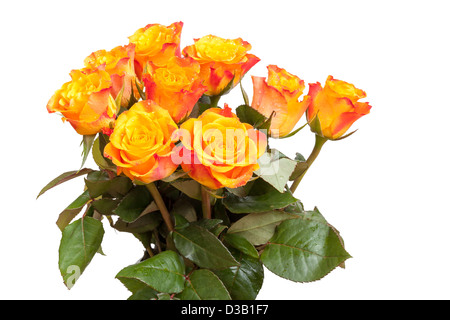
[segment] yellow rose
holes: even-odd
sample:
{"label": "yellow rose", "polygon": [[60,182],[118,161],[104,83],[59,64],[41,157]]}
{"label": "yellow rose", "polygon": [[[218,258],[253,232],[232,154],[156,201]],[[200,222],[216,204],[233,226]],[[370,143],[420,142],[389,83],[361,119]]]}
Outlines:
{"label": "yellow rose", "polygon": [[123,87],[121,106],[127,107],[133,93],[135,97],[139,97],[139,93],[136,87],[136,78],[134,58],[135,52],[135,47],[133,43],[126,46],[119,46],[109,51],[101,50],[94,52],[84,60],[85,67],[89,69],[94,69],[103,66],[104,70],[110,74],[112,85],[112,94],[115,99]]}
{"label": "yellow rose", "polygon": [[183,169],[192,178],[208,188],[217,189],[225,187],[234,188],[245,185],[250,180],[254,171],[260,169],[257,160],[265,151],[267,144],[267,137],[261,132],[255,129],[249,124],[241,123],[236,115],[232,113],[229,107],[225,104],[225,109],[215,108],[208,109],[198,118],[191,118],[182,124],[178,133],[182,144],[173,154],[178,157]]}
{"label": "yellow rose", "polygon": [[319,83],[311,84],[308,95],[311,97],[311,102],[307,110],[307,120],[314,132],[328,139],[335,140],[343,136],[353,123],[360,118],[370,112],[371,107],[368,102],[359,102],[358,100],[365,98],[367,94],[362,90],[357,88],[353,85],[344,81],[335,79],[330,75],[326,81],[324,88]]}
{"label": "yellow rose", "polygon": [[158,68],[152,68],[149,63],[149,74],[143,75],[143,80],[146,86],[147,98],[155,101],[162,107],[168,110],[175,122],[178,122],[190,114],[195,104],[207,89],[205,86],[203,86],[199,77],[200,66],[198,62],[190,58],[184,58],[172,57],[168,62],[166,66]]}
{"label": "yellow rose", "polygon": [[122,112],[117,119],[114,130],[110,137],[110,141],[106,146],[104,150],[105,157],[109,158],[117,166],[118,174],[124,173],[130,179],[148,183],[165,178],[174,172],[177,167],[171,160],[172,149],[174,148],[174,143],[171,138],[174,131],[179,129],[166,110],[160,107],[155,102],[148,100],[137,102],[129,111]]}
{"label": "yellow rose", "polygon": [[194,44],[183,49],[183,54],[194,59],[200,63],[201,67],[201,77],[208,88],[206,94],[212,96],[220,94],[226,87],[232,88],[237,85],[248,70],[261,60],[257,57],[247,52],[252,48],[250,44],[240,38],[234,39],[224,39],[213,35],[209,35],[195,40]]}
{"label": "yellow rose", "polygon": [[129,41],[135,45],[135,58],[143,69],[149,60],[157,66],[164,65],[165,63],[170,57],[175,55],[180,56],[180,37],[183,25],[183,22],[176,22],[169,26],[165,26],[158,24],[150,24],[143,28],[138,29],[133,35],[129,37]]}
{"label": "yellow rose", "polygon": [[296,76],[291,74],[285,70],[274,65],[268,65],[268,78],[266,82],[264,77],[258,77],[252,76],[253,84],[253,94],[252,107],[268,118],[273,114],[271,122],[270,131],[271,136],[276,138],[285,136],[289,134],[306,111],[310,101],[310,97],[306,96],[300,103],[299,99],[302,94],[305,87],[304,81]]}
{"label": "yellow rose", "polygon": [[72,80],[64,84],[61,89],[57,90],[46,106],[49,113],[60,112],[63,116],[63,120],[68,121],[77,132],[82,135],[91,135],[103,131],[107,132],[111,127],[116,115],[116,106],[112,94],[112,84],[110,75],[104,69],[93,69],[73,70],[70,74]]}

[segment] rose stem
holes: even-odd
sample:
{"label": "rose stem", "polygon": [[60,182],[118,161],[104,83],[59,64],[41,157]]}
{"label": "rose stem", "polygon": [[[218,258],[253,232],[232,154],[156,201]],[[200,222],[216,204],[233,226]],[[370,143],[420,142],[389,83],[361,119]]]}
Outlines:
{"label": "rose stem", "polygon": [[328,139],[320,136],[316,134],[316,138],[314,147],[310,155],[306,161],[306,168],[302,174],[294,180],[294,181],[290,188],[291,192],[294,193],[309,168],[312,164],[319,154],[324,144]]}
{"label": "rose stem", "polygon": [[158,207],[167,226],[170,231],[174,231],[174,228],[170,215],[164,202],[159,191],[154,183],[151,183],[146,185],[147,188],[150,192],[157,206]]}
{"label": "rose stem", "polygon": [[202,205],[203,217],[206,219],[211,219],[211,207],[210,196],[207,190],[202,186],[201,188],[202,200]]}
{"label": "rose stem", "polygon": [[221,96],[219,95],[215,95],[217,96],[211,96],[210,99],[210,105],[213,107],[217,107],[219,101]]}

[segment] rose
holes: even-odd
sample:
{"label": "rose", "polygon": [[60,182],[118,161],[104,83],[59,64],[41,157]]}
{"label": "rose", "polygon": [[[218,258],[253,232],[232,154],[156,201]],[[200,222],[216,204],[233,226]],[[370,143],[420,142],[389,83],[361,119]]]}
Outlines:
{"label": "rose", "polygon": [[132,180],[136,180],[147,183],[162,179],[173,173],[177,167],[171,160],[171,155],[174,143],[171,139],[173,132],[178,129],[167,111],[159,106],[154,102],[149,100],[145,100],[137,103],[128,110],[122,113],[117,119],[114,130],[110,137],[110,141],[106,146],[104,150],[104,155],[111,160],[117,167],[117,174],[123,173]]}
{"label": "rose", "polygon": [[182,124],[177,135],[183,144],[174,153],[174,162],[181,163],[182,168],[194,180],[211,189],[217,189],[225,187],[234,188],[244,185],[249,181],[255,170],[260,169],[257,160],[265,151],[267,144],[267,139],[265,135],[248,124],[240,122],[236,115],[232,113],[230,108],[225,104],[225,109],[215,108],[208,109],[198,118],[191,118]]}
{"label": "rose", "polygon": [[329,75],[323,89],[320,83],[310,84],[310,88],[308,94],[311,98],[311,102],[307,110],[307,119],[312,131],[328,139],[335,140],[341,138],[355,121],[370,112],[371,107],[368,102],[358,102],[358,100],[366,97],[366,93],[362,90],[357,88],[352,84],[336,79]]}
{"label": "rose", "polygon": [[304,81],[296,76],[291,74],[285,70],[274,65],[268,65],[268,78],[266,82],[264,77],[258,77],[252,76],[253,86],[253,92],[252,107],[268,118],[272,115],[270,130],[271,137],[283,137],[290,133],[306,110],[310,101],[310,97],[306,96],[300,103],[299,98],[302,94],[305,87]]}
{"label": "rose", "polygon": [[129,37],[129,41],[135,45],[135,58],[140,65],[140,68],[144,68],[148,61],[152,61],[152,63],[159,66],[164,65],[169,58],[175,55],[180,56],[180,37],[183,25],[183,22],[177,22],[168,26],[164,26],[159,24],[150,24],[143,28],[138,29],[133,35]]}
{"label": "rose", "polygon": [[112,95],[112,84],[110,76],[103,68],[91,69],[73,70],[70,74],[72,80],[66,83],[52,96],[47,105],[48,113],[59,112],[63,115],[63,121],[68,121],[77,132],[82,135],[92,135],[101,131],[108,132],[114,121],[116,114],[116,105]]}
{"label": "rose", "polygon": [[190,114],[195,104],[207,89],[205,86],[203,86],[199,77],[200,66],[198,62],[190,58],[184,58],[172,57],[168,62],[166,66],[158,68],[152,67],[152,63],[148,64],[149,74],[143,75],[143,80],[146,86],[147,98],[153,100],[168,111],[176,123]]}
{"label": "rose", "polygon": [[112,85],[112,94],[115,98],[122,90],[121,106],[127,107],[133,93],[135,97],[140,95],[136,87],[137,82],[134,64],[135,46],[133,43],[126,46],[119,46],[109,51],[101,50],[94,52],[84,60],[85,67],[89,69],[94,69],[104,65],[104,70],[110,74]]}
{"label": "rose", "polygon": [[195,40],[194,45],[188,46],[183,49],[183,55],[191,57],[199,62],[201,66],[201,76],[208,88],[206,94],[212,96],[221,94],[226,88],[230,89],[237,85],[248,70],[261,60],[254,55],[246,53],[251,49],[251,45],[247,42],[239,38],[233,40],[229,39],[224,39],[213,35],[209,35]]}

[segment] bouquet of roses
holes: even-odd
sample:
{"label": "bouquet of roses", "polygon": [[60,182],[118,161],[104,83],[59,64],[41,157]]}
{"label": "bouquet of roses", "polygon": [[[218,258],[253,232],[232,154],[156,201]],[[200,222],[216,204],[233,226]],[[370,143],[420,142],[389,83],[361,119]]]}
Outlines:
{"label": "bouquet of roses", "polygon": [[[168,26],[152,23],[130,35],[128,45],[94,52],[85,59],[83,69],[70,71],[71,80],[58,89],[47,104],[47,112],[60,114],[82,137],[83,152],[81,169],[61,174],[42,189],[39,196],[48,190],[73,178],[85,176],[85,189],[59,216],[57,224],[62,232],[59,254],[59,268],[65,284],[70,289],[101,248],[105,224],[121,232],[130,233],[142,243],[144,255],[137,262],[119,271],[116,276],[132,294],[130,299],[255,299],[263,283],[264,267],[281,277],[298,282],[308,282],[320,279],[350,258],[339,232],[327,222],[317,208],[307,211],[293,193],[326,141],[344,139],[351,125],[360,117],[369,113],[371,105],[358,101],[366,96],[365,92],[348,83],[329,76],[323,87],[320,83],[309,84],[309,92],[304,95],[305,83],[300,78],[275,65],[268,65],[268,78],[252,76],[253,94],[251,103],[241,83],[242,78],[260,59],[249,52],[252,45],[241,39],[226,39],[208,34],[181,50],[180,38],[183,22],[178,22]],[[269,139],[284,139],[295,135],[307,124],[316,136],[315,146],[307,160],[299,153],[292,159],[275,149],[269,147]],[[235,87],[240,87],[244,102],[233,109],[218,101]],[[83,168],[90,152],[99,169]],[[306,114],[306,124],[294,130],[302,115]]]}

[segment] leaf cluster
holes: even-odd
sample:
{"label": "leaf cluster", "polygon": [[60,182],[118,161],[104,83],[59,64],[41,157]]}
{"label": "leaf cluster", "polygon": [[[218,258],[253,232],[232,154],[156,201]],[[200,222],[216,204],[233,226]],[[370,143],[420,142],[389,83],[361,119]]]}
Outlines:
{"label": "leaf cluster", "polygon": [[143,244],[143,254],[138,263],[126,267],[118,272],[116,278],[123,283],[131,293],[130,299],[165,299],[198,300],[225,299],[252,300],[256,298],[264,280],[264,267],[281,277],[298,282],[310,282],[320,279],[350,258],[336,229],[328,223],[318,210],[306,211],[300,201],[294,197],[286,184],[302,173],[304,159],[299,153],[294,160],[271,148],[260,161],[260,169],[256,171],[252,180],[244,186],[236,189],[208,190],[212,214],[211,219],[204,219],[202,212],[202,186],[181,171],[177,171],[171,176],[156,183],[175,227],[170,231],[164,223],[161,212],[147,187],[136,183],[124,176],[115,174],[113,164],[103,157],[103,149],[108,137],[101,134],[92,142],[92,152],[100,169],[85,169],[64,173],[53,180],[43,188],[39,195],[68,180],[84,176],[85,190],[60,213],[57,224],[62,232],[59,254],[59,270],[68,289],[72,287],[97,253],[103,253],[101,248],[104,232],[104,222],[117,231],[131,234]]}

